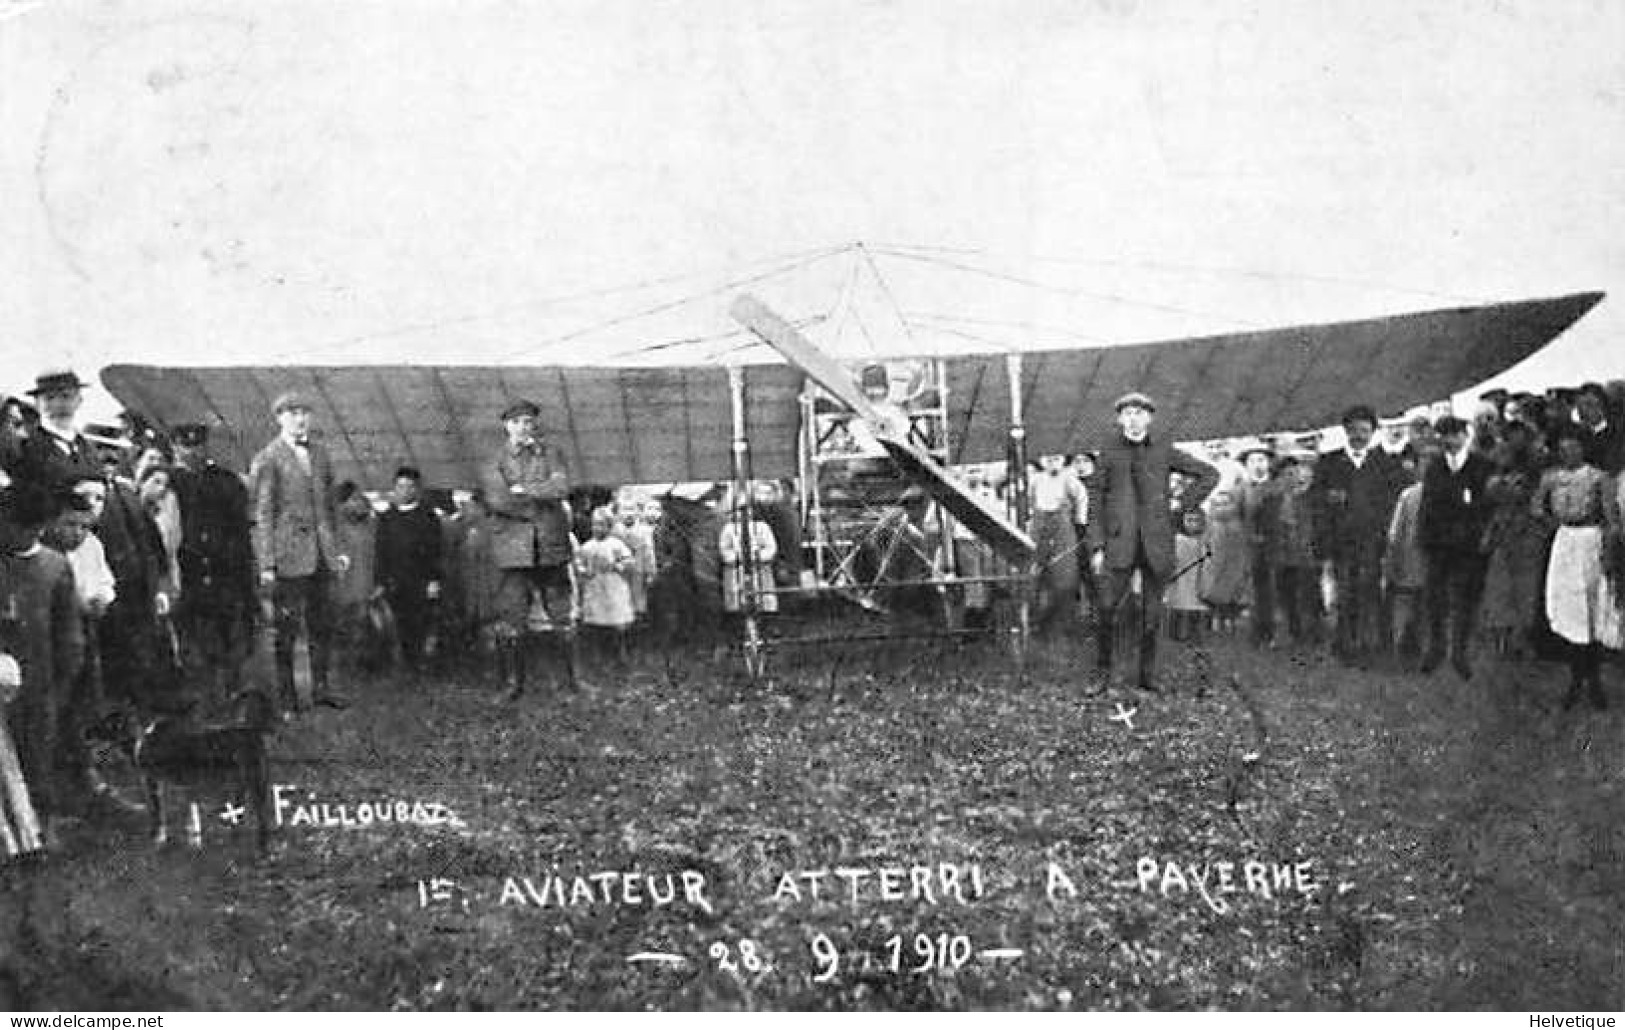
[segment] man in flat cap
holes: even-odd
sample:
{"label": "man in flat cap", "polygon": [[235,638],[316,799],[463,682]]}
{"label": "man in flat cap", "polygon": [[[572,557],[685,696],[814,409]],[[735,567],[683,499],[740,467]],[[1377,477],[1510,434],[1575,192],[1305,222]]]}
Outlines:
{"label": "man in flat cap", "polygon": [[569,684],[575,685],[575,645],[572,621],[573,591],[570,576],[571,548],[568,473],[561,456],[540,437],[539,426],[540,409],[532,402],[522,400],[511,403],[501,414],[506,440],[483,470],[482,485],[490,515],[490,546],[499,577],[496,598],[499,666],[511,701],[524,693],[526,676],[523,644],[532,605],[539,600],[562,645]]}
{"label": "man in flat cap", "polygon": [[294,651],[302,624],[309,646],[313,704],[343,709],[349,701],[331,690],[329,679],[331,633],[334,621],[330,597],[333,577],[348,570],[348,557],[338,552],[335,524],[333,468],[327,450],[310,437],[311,409],[307,399],[293,391],[279,396],[272,407],[281,431],[255,458],[250,469],[254,517],[254,543],[261,587],[270,589],[275,631],[275,662],[283,705],[292,712],[300,707],[294,680]]}
{"label": "man in flat cap", "polygon": [[1323,455],[1316,463],[1310,491],[1311,505],[1317,516],[1316,543],[1319,556],[1334,579],[1336,626],[1333,652],[1348,665],[1363,666],[1382,641],[1382,608],[1381,571],[1387,532],[1398,496],[1409,480],[1400,461],[1374,443],[1379,418],[1368,405],[1354,405],[1345,411],[1341,420],[1346,442],[1342,449]]}
{"label": "man in flat cap", "polygon": [[240,476],[218,465],[208,453],[208,428],[200,423],[175,426],[173,436],[176,466],[171,475],[172,488],[180,507],[183,536],[178,555],[182,588],[177,622],[185,643],[184,653],[202,675],[198,682],[210,682],[223,698],[236,694],[241,668],[251,648],[256,580],[252,542],[251,497]]}
{"label": "man in flat cap", "polygon": [[1092,518],[1086,530],[1092,571],[1099,581],[1101,611],[1097,623],[1098,664],[1105,678],[1110,679],[1114,639],[1119,630],[1135,571],[1139,572],[1144,617],[1140,625],[1138,687],[1154,692],[1156,650],[1161,627],[1162,597],[1165,585],[1179,571],[1174,568],[1174,528],[1169,491],[1170,472],[1178,472],[1194,481],[1183,494],[1186,508],[1199,505],[1219,482],[1218,470],[1172,446],[1170,442],[1150,433],[1155,405],[1144,393],[1132,392],[1115,401],[1118,430],[1099,452],[1092,485]]}

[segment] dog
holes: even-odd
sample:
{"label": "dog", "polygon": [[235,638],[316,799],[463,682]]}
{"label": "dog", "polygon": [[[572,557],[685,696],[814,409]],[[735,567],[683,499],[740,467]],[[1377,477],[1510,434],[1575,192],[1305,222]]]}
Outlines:
{"label": "dog", "polygon": [[182,717],[163,715],[132,731],[132,724],[126,716],[116,715],[105,722],[99,735],[117,744],[125,753],[144,783],[152,842],[161,847],[169,842],[165,803],[166,788],[173,786],[196,789],[217,786],[235,774],[238,801],[255,814],[258,851],[268,850],[271,821],[271,790],[267,738],[280,721],[273,700],[265,692],[251,688],[236,695],[234,722],[201,726]]}

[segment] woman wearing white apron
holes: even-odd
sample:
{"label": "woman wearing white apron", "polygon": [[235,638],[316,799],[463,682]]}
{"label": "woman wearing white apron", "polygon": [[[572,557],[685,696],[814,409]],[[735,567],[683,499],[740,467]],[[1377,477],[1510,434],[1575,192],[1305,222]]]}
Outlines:
{"label": "woman wearing white apron", "polygon": [[1603,562],[1605,537],[1615,531],[1616,512],[1608,475],[1584,461],[1584,446],[1578,434],[1565,428],[1557,443],[1559,466],[1546,471],[1532,501],[1532,513],[1557,525],[1546,578],[1545,609],[1553,631],[1568,643],[1571,684],[1563,706],[1571,708],[1585,691],[1596,709],[1606,706],[1600,680],[1602,648],[1621,648],[1621,612]]}

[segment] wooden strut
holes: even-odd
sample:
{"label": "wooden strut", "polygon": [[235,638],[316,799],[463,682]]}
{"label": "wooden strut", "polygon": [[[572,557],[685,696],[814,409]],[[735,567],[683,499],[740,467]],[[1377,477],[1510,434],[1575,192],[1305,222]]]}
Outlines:
{"label": "wooden strut", "polygon": [[761,637],[757,620],[760,604],[756,583],[756,560],[754,532],[754,507],[745,403],[744,369],[735,363],[727,368],[732,418],[731,456],[734,485],[734,509],[728,516],[734,520],[740,551],[741,590],[740,596],[744,617],[746,659],[753,667],[759,651]]}
{"label": "wooden strut", "polygon": [[0,794],[0,843],[9,857],[37,850],[44,846],[39,823],[23,778],[16,750],[3,718],[0,718],[0,785],[4,786]]}

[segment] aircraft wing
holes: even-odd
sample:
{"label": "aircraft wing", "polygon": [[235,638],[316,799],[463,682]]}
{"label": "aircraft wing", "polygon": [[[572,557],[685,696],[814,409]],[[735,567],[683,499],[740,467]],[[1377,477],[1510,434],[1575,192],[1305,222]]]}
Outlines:
{"label": "aircraft wing", "polygon": [[[1113,400],[1132,389],[1146,392],[1156,401],[1158,430],[1177,440],[1211,439],[1334,425],[1348,405],[1366,402],[1385,417],[1462,392],[1519,363],[1562,333],[1602,299],[1601,292],[1441,310],[1379,318],[1122,346],[1023,352],[1022,384],[1029,454],[1070,453],[1095,446],[1114,424]],[[974,355],[946,360],[954,463],[1003,460],[1008,432],[1009,381],[1004,355]]]}
{"label": "aircraft wing", "polygon": [[[574,481],[605,484],[729,479],[730,415],[726,370],[720,366],[633,367],[395,366],[169,367],[114,365],[102,370],[102,383],[126,407],[163,426],[196,421],[210,425],[218,458],[240,471],[276,430],[269,406],[278,392],[296,388],[309,395],[339,476],[373,488],[386,486],[397,464],[416,464],[432,486],[471,486],[502,438],[497,416],[511,398],[527,397],[542,406],[547,435],[568,459]],[[1559,335],[1603,298],[1599,292],[1425,312],[1383,318],[1130,345],[1024,351],[1022,381],[1029,454],[1055,453],[1092,446],[1111,425],[1113,399],[1133,388],[1153,395],[1162,429],[1176,439],[1200,439],[1332,425],[1346,405],[1365,401],[1387,416],[1465,390],[1513,366]],[[1009,389],[1005,354],[976,354],[946,358],[954,462],[1003,460],[1006,450]],[[794,477],[802,372],[788,365],[749,365],[744,368],[753,470],[761,478]],[[834,370],[820,366],[821,376],[836,381]]]}
{"label": "aircraft wing", "polygon": [[[415,464],[433,487],[472,487],[504,438],[498,415],[512,399],[525,398],[540,405],[546,438],[566,457],[572,481],[602,485],[730,479],[731,412],[726,370],[718,366],[647,368],[415,366],[165,368],[117,364],[102,370],[102,382],[126,407],[163,426],[199,421],[210,426],[215,457],[241,472],[277,430],[270,408],[277,393],[296,388],[311,400],[316,427],[333,456],[336,475],[369,488],[386,487],[399,464]],[[746,367],[747,423],[757,477],[774,478],[796,475],[801,374],[783,365]]]}

